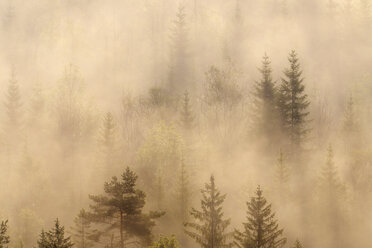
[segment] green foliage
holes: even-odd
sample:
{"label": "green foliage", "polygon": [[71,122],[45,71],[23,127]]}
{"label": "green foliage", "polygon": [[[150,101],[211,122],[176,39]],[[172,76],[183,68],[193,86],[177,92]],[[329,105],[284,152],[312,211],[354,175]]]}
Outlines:
{"label": "green foliage", "polygon": [[120,240],[120,248],[124,247],[125,237],[123,236],[129,237],[134,236],[142,239],[145,244],[149,244],[152,237],[151,230],[155,225],[154,219],[158,218],[165,213],[159,212],[151,212],[148,214],[143,213],[142,211],[145,204],[145,194],[142,190],[136,189],[137,176],[128,166],[122,175],[120,180],[116,177],[112,177],[111,181],[104,184],[104,195],[89,195],[94,204],[90,206],[92,210],[90,217],[92,222],[103,224],[104,226],[103,234],[109,233],[112,230],[119,230]]}
{"label": "green foliage", "polygon": [[2,221],[0,225],[0,248],[4,248],[8,247],[9,241],[10,243],[10,238],[8,234],[7,235],[8,229],[8,220],[4,221]]}
{"label": "green foliage", "polygon": [[279,225],[275,219],[275,213],[271,213],[271,204],[267,204],[266,199],[262,196],[262,191],[258,185],[255,197],[251,197],[250,202],[247,202],[248,211],[247,212],[247,222],[243,223],[244,228],[244,232],[236,231],[235,236],[235,243],[238,247],[243,248],[277,248],[281,247],[286,243],[286,239],[282,237],[283,229],[279,229]]}
{"label": "green foliage", "polygon": [[292,51],[289,55],[288,59],[290,64],[289,68],[284,71],[285,78],[282,79],[278,94],[278,105],[283,128],[287,134],[289,139],[291,152],[299,151],[310,129],[306,127],[308,123],[307,116],[309,115],[308,108],[310,104],[307,94],[304,93],[305,87],[303,84],[302,72],[300,68],[299,60],[295,51]]}
{"label": "green foliage", "polygon": [[164,188],[171,188],[175,187],[174,180],[177,176],[177,169],[181,162],[184,149],[183,141],[172,125],[168,125],[163,122],[161,122],[154,127],[141,148],[138,155],[138,163],[143,177],[149,192],[155,201],[160,210],[164,205]]}
{"label": "green foliage", "polygon": [[178,242],[174,236],[169,237],[163,236],[161,236],[158,241],[154,242],[152,246],[148,247],[151,248],[180,248],[180,246]]}
{"label": "green foliage", "polygon": [[55,222],[55,226],[50,231],[46,232],[43,229],[40,235],[40,237],[38,241],[38,248],[68,248],[73,247],[73,243],[71,242],[70,237],[65,237],[64,227],[60,225],[58,218]]}
{"label": "green foliage", "polygon": [[211,176],[209,184],[205,184],[205,189],[201,190],[202,195],[201,206],[201,211],[192,208],[190,214],[195,220],[195,222],[189,222],[185,223],[185,232],[199,244],[203,248],[225,248],[232,247],[233,243],[228,241],[232,234],[225,231],[230,224],[230,219],[223,219],[222,205],[227,195],[222,195],[216,187],[214,177]]}

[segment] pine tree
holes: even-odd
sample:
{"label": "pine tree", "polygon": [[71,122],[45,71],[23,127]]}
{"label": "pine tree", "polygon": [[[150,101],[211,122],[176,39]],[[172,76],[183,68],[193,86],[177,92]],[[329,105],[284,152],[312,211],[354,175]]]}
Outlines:
{"label": "pine tree", "polygon": [[275,213],[271,213],[271,204],[267,204],[266,199],[262,196],[262,191],[258,185],[255,197],[251,197],[250,202],[247,202],[248,211],[247,212],[247,222],[243,224],[244,228],[244,232],[236,231],[235,238],[236,239],[235,244],[240,248],[277,248],[281,247],[286,243],[286,239],[282,237],[283,229],[279,229],[279,225],[275,219]]}
{"label": "pine tree", "polygon": [[70,237],[65,237],[64,227],[60,225],[58,218],[55,222],[55,226],[50,231],[46,232],[45,233],[43,229],[40,236],[40,238],[37,243],[39,248],[68,248],[73,247],[73,243],[71,242]]}
{"label": "pine tree", "polygon": [[10,238],[8,234],[7,235],[8,229],[8,220],[4,221],[2,221],[0,227],[0,248],[6,248],[10,241]]}
{"label": "pine tree", "polygon": [[226,230],[230,223],[230,219],[223,219],[222,205],[227,195],[222,195],[216,187],[214,177],[211,175],[210,183],[205,185],[205,189],[201,191],[202,195],[201,206],[202,211],[192,208],[190,214],[195,220],[195,222],[189,222],[185,223],[185,227],[190,229],[185,230],[186,234],[192,238],[203,248],[225,248],[232,247],[233,243],[228,241],[232,234],[233,233],[227,233]]}
{"label": "pine tree", "polygon": [[151,240],[151,229],[155,224],[154,219],[158,218],[164,214],[160,212],[151,212],[148,214],[143,213],[142,211],[145,204],[145,193],[142,191],[136,188],[137,175],[127,167],[119,181],[117,177],[112,177],[112,181],[104,183],[104,188],[105,194],[96,196],[92,195],[88,196],[95,203],[90,206],[92,210],[91,217],[91,221],[97,223],[106,224],[105,233],[109,232],[111,230],[119,230],[120,240],[119,247],[123,248],[126,240],[126,235],[135,236],[141,238],[143,242],[148,244]]}
{"label": "pine tree", "polygon": [[256,82],[253,93],[254,99],[255,115],[256,121],[254,129],[260,133],[260,138],[264,138],[266,142],[272,146],[276,143],[274,139],[276,135],[278,123],[278,111],[276,105],[276,91],[275,84],[272,79],[272,74],[271,63],[268,56],[265,54],[262,61],[262,66],[259,70],[262,75],[261,81]]}
{"label": "pine tree", "polygon": [[175,20],[173,22],[173,27],[171,37],[171,51],[170,55],[169,78],[169,90],[172,92],[179,93],[187,89],[191,89],[194,87],[189,83],[191,83],[190,76],[190,70],[188,48],[188,34],[186,24],[186,17],[185,8],[180,4]]}
{"label": "pine tree", "polygon": [[97,232],[95,231],[91,231],[91,222],[89,217],[89,213],[84,210],[86,209],[81,209],[78,215],[74,220],[74,227],[71,228],[73,232],[72,235],[74,243],[75,244],[77,248],[85,248],[92,247],[97,236]]}
{"label": "pine tree", "polygon": [[46,234],[44,230],[42,230],[40,236],[39,240],[37,241],[38,247],[39,248],[49,248]]}
{"label": "pine tree", "polygon": [[307,116],[309,115],[308,108],[310,103],[307,98],[309,97],[304,93],[305,87],[303,84],[302,72],[300,68],[299,60],[295,51],[292,51],[289,55],[289,59],[290,67],[284,71],[285,78],[282,79],[278,94],[278,105],[282,123],[283,131],[288,135],[290,146],[291,155],[295,155],[302,151],[302,146],[305,140],[306,136],[310,130],[307,126],[308,122]]}
{"label": "pine tree", "polygon": [[184,130],[191,130],[194,126],[194,116],[192,112],[189,95],[187,91],[185,91],[184,96],[182,100],[183,100],[182,108],[180,113],[181,115],[180,122],[181,120],[181,125]]}

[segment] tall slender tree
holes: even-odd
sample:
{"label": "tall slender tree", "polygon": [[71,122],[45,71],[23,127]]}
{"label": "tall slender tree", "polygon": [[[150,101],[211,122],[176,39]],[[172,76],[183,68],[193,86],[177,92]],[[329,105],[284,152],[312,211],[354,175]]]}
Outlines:
{"label": "tall slender tree", "polygon": [[345,226],[344,217],[342,212],[343,200],[345,196],[345,188],[340,179],[338,173],[337,168],[334,163],[334,158],[333,150],[330,144],[327,150],[327,157],[326,162],[322,169],[319,186],[319,191],[320,201],[322,213],[321,217],[322,221],[322,226],[327,229],[328,236],[328,240],[332,246],[340,247],[345,240],[343,238],[341,234],[344,226]]}
{"label": "tall slender tree", "polygon": [[185,160],[183,159],[182,159],[180,167],[180,173],[178,181],[177,198],[178,198],[179,210],[179,214],[183,222],[187,221],[188,217],[188,213],[187,213],[190,202],[190,197],[191,193],[190,190],[190,186],[189,175],[186,166]]}
{"label": "tall slender tree", "polygon": [[279,156],[277,160],[276,173],[276,179],[278,184],[282,186],[288,182],[290,174],[289,175],[289,170],[286,164],[284,154],[282,150],[280,150]]}
{"label": "tall slender tree", "polygon": [[201,207],[202,211],[192,208],[190,214],[195,220],[195,222],[189,222],[185,223],[186,230],[184,232],[192,238],[203,248],[225,248],[232,247],[233,243],[228,240],[232,235],[232,233],[225,232],[230,223],[230,219],[223,219],[222,205],[227,195],[222,195],[216,187],[214,177],[210,176],[210,183],[205,185],[205,189],[201,190],[202,194]]}
{"label": "tall slender tree", "polygon": [[243,232],[236,231],[235,238],[235,243],[238,247],[243,248],[279,248],[283,246],[286,242],[286,238],[282,237],[283,233],[283,229],[279,229],[278,221],[275,218],[275,213],[272,213],[271,208],[271,204],[267,204],[266,200],[263,196],[262,191],[259,185],[256,191],[256,196],[251,198],[250,202],[247,202],[248,211],[247,212],[247,222],[243,223],[244,228]]}
{"label": "tall slender tree", "polygon": [[151,212],[147,214],[142,212],[145,205],[145,198],[146,196],[144,192],[136,188],[137,175],[128,167],[127,167],[122,175],[120,180],[116,177],[112,177],[111,181],[104,184],[105,195],[89,195],[94,204],[90,206],[92,210],[91,217],[92,222],[103,224],[104,226],[103,232],[107,233],[113,230],[118,230],[120,238],[119,247],[123,248],[128,237],[135,236],[142,239],[145,244],[150,244],[152,236],[151,230],[155,225],[155,219],[165,214],[161,212]]}
{"label": "tall slender tree", "polygon": [[283,130],[288,136],[289,142],[289,148],[292,156],[298,156],[302,149],[303,144],[310,130],[307,125],[309,121],[308,118],[309,113],[308,108],[310,104],[307,94],[304,93],[305,87],[303,83],[302,72],[297,54],[293,49],[289,55],[288,59],[290,64],[289,68],[285,69],[284,74],[285,78],[282,78],[278,94],[278,105],[281,116],[281,119]]}
{"label": "tall slender tree", "polygon": [[191,130],[194,126],[194,120],[195,118],[192,112],[189,95],[188,91],[185,91],[182,100],[182,108],[180,112],[181,117],[180,119],[180,123],[182,128],[187,131]]}
{"label": "tall slender tree", "polygon": [[74,227],[70,228],[72,229],[72,238],[77,248],[85,248],[92,247],[97,236],[97,232],[96,230],[92,231],[91,228],[91,222],[89,217],[89,213],[84,210],[86,209],[81,209],[79,213],[75,219],[74,220]]}
{"label": "tall slender tree", "polygon": [[116,163],[118,158],[117,157],[117,147],[116,138],[117,134],[116,125],[113,115],[109,112],[107,112],[104,117],[102,122],[99,139],[99,143],[104,166],[105,166],[106,171],[108,171],[112,170]]}
{"label": "tall slender tree", "polygon": [[194,85],[191,85],[192,80],[190,80],[191,75],[190,72],[190,67],[188,45],[188,33],[186,25],[186,17],[185,8],[181,5],[180,5],[176,14],[176,18],[173,22],[173,26],[171,36],[170,66],[169,67],[169,91],[177,93],[182,93],[186,89],[192,89]]}
{"label": "tall slender tree", "polygon": [[262,76],[261,80],[256,82],[254,88],[253,94],[254,98],[255,116],[255,125],[254,130],[258,132],[261,139],[263,138],[266,142],[265,145],[276,146],[275,142],[273,142],[274,138],[277,137],[277,128],[279,121],[279,116],[276,104],[276,89],[275,84],[272,78],[272,74],[271,63],[268,56],[265,54],[262,61],[262,66],[259,70]]}

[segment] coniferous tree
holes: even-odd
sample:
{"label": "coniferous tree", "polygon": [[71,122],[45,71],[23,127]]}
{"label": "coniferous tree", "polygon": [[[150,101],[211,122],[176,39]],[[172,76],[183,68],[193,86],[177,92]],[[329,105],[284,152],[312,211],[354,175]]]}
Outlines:
{"label": "coniferous tree", "polygon": [[342,213],[342,201],[345,196],[345,186],[341,183],[336,166],[335,166],[333,158],[333,150],[330,144],[327,151],[327,157],[325,165],[323,167],[320,179],[319,191],[321,208],[323,212],[321,217],[322,221],[322,225],[326,228],[328,234],[328,241],[331,242],[331,246],[340,247],[343,242],[343,238],[341,235],[344,225],[344,219]]}
{"label": "coniferous tree", "polygon": [[272,213],[271,208],[271,204],[267,204],[266,199],[262,196],[262,191],[259,185],[256,191],[256,196],[251,198],[250,202],[247,202],[248,211],[247,212],[247,222],[243,223],[244,228],[243,232],[236,231],[235,238],[236,239],[235,243],[238,247],[243,248],[278,248],[283,246],[286,242],[286,238],[282,238],[283,229],[279,229],[279,225],[275,219],[275,213]]}
{"label": "coniferous tree", "polygon": [[145,193],[142,191],[136,188],[137,175],[127,167],[119,181],[117,177],[112,177],[112,181],[104,183],[104,188],[105,194],[96,196],[92,195],[89,196],[94,203],[91,207],[92,211],[91,216],[91,221],[97,223],[106,224],[105,228],[103,232],[107,233],[111,230],[118,230],[119,232],[120,240],[119,247],[123,248],[127,237],[135,236],[142,239],[145,244],[149,244],[152,237],[151,230],[155,223],[154,219],[158,218],[164,214],[160,212],[151,212],[148,214],[142,213],[145,202]]}
{"label": "coniferous tree", "polygon": [[0,248],[4,248],[8,247],[9,241],[10,243],[10,238],[8,234],[7,235],[8,229],[8,220],[4,221],[2,221],[0,227]]}
{"label": "coniferous tree", "polygon": [[100,132],[99,143],[103,157],[103,163],[107,171],[112,170],[113,167],[117,161],[116,152],[117,146],[115,138],[116,138],[116,123],[115,123],[113,115],[109,112],[107,112],[104,117],[101,128]]}
{"label": "coniferous tree", "polygon": [[49,248],[46,234],[44,230],[42,230],[40,236],[39,240],[37,241],[38,247],[39,248]]}
{"label": "coniferous tree", "polygon": [[203,248],[225,248],[232,247],[233,243],[228,241],[232,234],[233,233],[227,233],[226,230],[230,223],[230,219],[223,219],[222,205],[227,195],[222,195],[216,187],[214,177],[211,175],[210,183],[205,185],[205,189],[201,190],[202,194],[201,207],[201,211],[194,208],[190,211],[190,215],[195,219],[195,222],[189,222],[185,223],[186,230],[184,232],[192,238]]}
{"label": "coniferous tree", "polygon": [[38,241],[38,247],[41,248],[68,248],[73,247],[74,244],[71,241],[70,237],[65,237],[64,227],[60,225],[58,218],[55,222],[55,226],[50,231],[46,232],[45,233],[43,229],[40,236],[40,238]]}
{"label": "coniferous tree", "polygon": [[344,113],[343,132],[345,136],[345,142],[349,151],[351,151],[357,147],[359,146],[360,140],[361,137],[358,137],[359,128],[359,124],[356,113],[355,112],[355,106],[354,101],[352,96],[350,95],[349,99],[346,105],[346,107]]}
{"label": "coniferous tree", "polygon": [[283,187],[289,180],[290,175],[289,170],[286,164],[284,154],[282,150],[280,150],[279,156],[277,160],[276,173],[276,180],[280,187]]}
{"label": "coniferous tree", "polygon": [[307,94],[304,93],[305,87],[303,84],[302,72],[300,68],[299,60],[295,51],[291,51],[288,58],[290,65],[284,72],[285,78],[282,79],[278,94],[278,104],[283,130],[288,136],[290,153],[294,156],[299,155],[298,152],[301,152],[303,143],[304,143],[306,136],[310,130],[307,126],[308,122],[307,116],[309,115],[308,108],[310,103]]}
{"label": "coniferous tree", "polygon": [[186,17],[185,8],[180,5],[177,12],[175,20],[173,22],[173,27],[171,37],[171,50],[170,55],[169,78],[169,89],[171,92],[180,93],[187,89],[192,89],[190,77],[190,70],[188,48],[188,34],[186,24]]}
{"label": "coniferous tree", "polygon": [[186,164],[184,160],[185,159],[182,159],[180,169],[180,174],[178,182],[178,186],[177,195],[179,207],[179,212],[181,219],[183,222],[187,221],[188,214],[187,212],[189,207],[190,201],[190,193],[191,195],[190,188],[189,175],[186,168]]}
{"label": "coniferous tree", "polygon": [[192,129],[194,126],[194,115],[193,115],[190,103],[190,99],[189,96],[188,91],[185,91],[184,96],[182,100],[182,108],[180,113],[181,115],[180,121],[183,129],[188,131]]}
{"label": "coniferous tree", "polygon": [[254,97],[255,117],[256,121],[254,129],[259,133],[260,138],[264,138],[266,142],[272,146],[274,146],[277,129],[279,118],[278,111],[276,105],[276,92],[275,83],[273,82],[272,75],[271,63],[268,56],[265,54],[262,61],[262,66],[259,70],[262,75],[261,80],[256,82],[253,93]]}
{"label": "coniferous tree", "polygon": [[325,165],[323,166],[321,175],[320,180],[320,185],[322,194],[326,194],[327,196],[325,197],[340,197],[343,191],[343,185],[341,184],[337,169],[334,163],[333,158],[334,157],[333,153],[333,149],[331,145],[330,144],[327,150],[327,157]]}
{"label": "coniferous tree", "polygon": [[21,127],[22,123],[22,114],[21,107],[22,107],[20,90],[19,87],[14,70],[13,69],[9,82],[6,95],[6,100],[5,104],[7,115],[7,129],[6,127],[7,132],[11,132],[11,135],[14,135],[15,132],[18,132]]}
{"label": "coniferous tree", "polygon": [[79,248],[87,248],[92,247],[92,246],[96,240],[97,235],[97,231],[92,231],[91,228],[91,221],[89,217],[89,213],[84,210],[86,209],[81,209],[78,215],[74,220],[74,227],[71,228],[73,232],[72,233],[72,237],[75,245]]}

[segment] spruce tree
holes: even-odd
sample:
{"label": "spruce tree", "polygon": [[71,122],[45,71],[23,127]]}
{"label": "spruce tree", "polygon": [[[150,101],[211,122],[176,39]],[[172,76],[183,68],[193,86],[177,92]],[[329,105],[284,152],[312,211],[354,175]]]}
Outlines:
{"label": "spruce tree", "polygon": [[281,149],[277,160],[276,173],[276,180],[280,188],[282,188],[287,182],[288,184],[290,174],[289,171],[288,167],[287,167],[283,151]]}
{"label": "spruce tree", "polygon": [[10,243],[10,238],[8,234],[7,235],[8,229],[8,220],[4,221],[2,221],[0,225],[0,248],[4,248],[8,247],[9,241]]}
{"label": "spruce tree", "polygon": [[191,109],[190,100],[189,96],[188,91],[185,91],[182,101],[182,108],[180,114],[181,114],[180,123],[182,128],[187,131],[191,130],[194,126],[194,119],[195,119]]}
{"label": "spruce tree", "polygon": [[284,72],[285,78],[282,78],[278,94],[278,104],[283,130],[288,136],[291,154],[292,155],[299,155],[298,152],[301,152],[303,144],[310,129],[307,126],[309,121],[307,118],[309,114],[308,109],[310,103],[307,94],[304,93],[305,87],[303,84],[302,72],[297,54],[294,50],[289,55],[288,61],[289,59],[290,66]]}
{"label": "spruce tree", "polygon": [[190,77],[190,68],[188,48],[188,34],[186,24],[186,17],[185,8],[181,5],[180,5],[176,14],[176,18],[173,22],[171,37],[171,50],[170,55],[169,78],[169,91],[176,93],[180,93],[187,89],[192,89]]}
{"label": "spruce tree", "polygon": [[330,144],[327,150],[327,157],[325,165],[323,166],[320,178],[320,186],[322,194],[326,194],[326,198],[331,197],[331,198],[335,197],[339,197],[342,195],[343,191],[343,186],[340,180],[337,169],[334,163],[333,147]]}
{"label": "spruce tree", "polygon": [[178,198],[179,210],[179,217],[180,215],[182,221],[185,222],[188,218],[188,213],[187,213],[190,202],[190,193],[191,195],[190,189],[190,185],[189,176],[184,159],[182,159],[180,169],[180,173],[178,181],[177,198]]}
{"label": "spruce tree", "polygon": [[22,109],[21,96],[19,87],[14,70],[13,69],[8,85],[6,96],[5,106],[7,114],[7,127],[6,129],[8,133],[8,135],[10,131],[12,133],[9,135],[12,135],[16,132],[18,132],[22,124]]}
{"label": "spruce tree", "polygon": [[38,241],[37,240],[38,248],[49,248],[46,234],[44,230],[42,230]]}
{"label": "spruce tree", "polygon": [[99,141],[98,141],[100,146],[102,157],[103,155],[103,161],[102,161],[105,167],[106,171],[108,171],[112,170],[115,165],[117,161],[117,157],[116,150],[117,148],[116,139],[115,139],[117,135],[116,124],[113,115],[109,112],[107,112],[104,117],[103,120],[100,132]]}
{"label": "spruce tree", "polygon": [[95,240],[98,235],[97,231],[92,231],[91,228],[91,222],[89,217],[89,213],[84,210],[86,209],[81,209],[78,215],[74,220],[74,227],[70,228],[72,229],[72,236],[74,243],[75,244],[77,248],[87,248],[91,247],[94,243]]}
{"label": "spruce tree", "polygon": [[60,225],[58,218],[55,222],[55,226],[50,231],[46,232],[42,231],[40,235],[40,238],[37,243],[39,248],[68,248],[73,247],[74,244],[71,241],[70,237],[65,237],[64,227]]}
{"label": "spruce tree", "polygon": [[223,219],[222,205],[227,195],[222,195],[216,187],[214,177],[210,176],[210,183],[205,185],[205,189],[201,190],[202,195],[201,206],[201,210],[196,210],[194,207],[190,212],[191,217],[195,219],[195,222],[189,222],[185,223],[186,231],[185,229],[186,234],[196,241],[202,248],[225,248],[232,247],[233,243],[228,241],[232,234],[225,231],[230,224],[230,219]]}
{"label": "spruce tree", "polygon": [[348,99],[344,113],[344,118],[342,130],[344,135],[345,140],[345,144],[348,151],[351,152],[355,151],[360,145],[360,140],[361,138],[359,134],[360,128],[356,113],[354,100],[351,94],[349,98],[350,99]]}
{"label": "spruce tree", "polygon": [[104,225],[103,233],[107,233],[112,230],[119,230],[120,242],[119,247],[123,248],[126,240],[126,236],[135,236],[142,239],[145,244],[150,244],[152,236],[151,230],[155,225],[154,219],[158,218],[164,214],[160,212],[150,212],[148,215],[142,212],[145,205],[145,198],[146,196],[144,192],[136,188],[137,176],[128,166],[122,175],[120,181],[116,176],[112,177],[111,181],[104,184],[105,195],[90,195],[89,197],[94,203],[90,206],[92,210],[91,217],[91,221],[97,223]]}
{"label": "spruce tree", "polygon": [[254,130],[258,132],[260,137],[266,141],[265,147],[268,143],[271,146],[275,146],[276,140],[274,140],[277,132],[278,120],[278,111],[276,105],[276,91],[275,84],[272,78],[272,74],[271,63],[268,56],[265,54],[262,61],[262,66],[259,70],[262,76],[261,80],[255,83],[253,95],[254,97],[253,101],[255,109],[255,125]]}
{"label": "spruce tree", "polygon": [[335,247],[340,247],[345,240],[341,235],[344,231],[344,222],[345,220],[343,216],[342,205],[345,195],[345,188],[341,181],[336,167],[334,163],[333,154],[333,150],[330,144],[327,151],[327,157],[326,162],[322,169],[320,180],[319,189],[320,207],[322,215],[320,217],[322,221],[322,227],[326,229],[328,234],[327,238],[331,245]]}
{"label": "spruce tree", "polygon": [[240,248],[279,248],[283,246],[286,242],[286,238],[282,238],[283,229],[279,229],[279,226],[275,217],[275,213],[272,213],[271,208],[271,204],[267,204],[266,200],[263,196],[262,191],[259,185],[256,191],[256,196],[251,198],[250,202],[247,202],[248,211],[247,212],[247,222],[243,223],[244,228],[243,232],[236,231],[235,238],[235,244]]}

